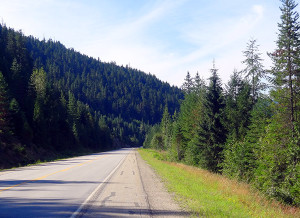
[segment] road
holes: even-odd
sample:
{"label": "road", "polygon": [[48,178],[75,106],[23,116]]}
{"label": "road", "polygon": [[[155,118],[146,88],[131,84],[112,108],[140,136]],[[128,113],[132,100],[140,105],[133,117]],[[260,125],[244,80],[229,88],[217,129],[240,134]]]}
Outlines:
{"label": "road", "polygon": [[27,167],[23,167],[0,172],[0,217],[181,217],[186,216],[172,199],[170,195],[165,191],[163,186],[155,174],[141,159],[135,149],[121,149],[113,151],[100,153],[78,157],[47,163]]}

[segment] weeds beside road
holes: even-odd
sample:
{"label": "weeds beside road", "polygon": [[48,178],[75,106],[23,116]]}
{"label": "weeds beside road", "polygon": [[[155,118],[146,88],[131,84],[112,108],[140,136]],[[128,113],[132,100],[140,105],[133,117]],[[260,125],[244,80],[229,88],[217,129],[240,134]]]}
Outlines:
{"label": "weeds beside road", "polygon": [[161,177],[165,183],[168,190],[175,193],[177,197],[177,199],[186,210],[194,212],[194,216],[215,217],[293,217],[300,217],[300,212],[299,208],[285,206],[277,202],[267,200],[257,192],[251,189],[249,185],[232,180],[220,175],[211,173],[202,169],[182,164],[165,161],[164,154],[154,150],[148,149],[138,149],[143,159],[147,161],[156,171]]}

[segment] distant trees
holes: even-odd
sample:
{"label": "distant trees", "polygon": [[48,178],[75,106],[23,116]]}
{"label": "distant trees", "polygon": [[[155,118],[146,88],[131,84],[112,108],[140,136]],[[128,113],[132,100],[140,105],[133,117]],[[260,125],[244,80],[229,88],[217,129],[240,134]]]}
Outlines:
{"label": "distant trees", "polygon": [[[183,99],[183,92],[179,89],[162,82],[154,76],[129,67],[118,66],[114,63],[104,63],[77,52],[72,49],[68,49],[59,42],[39,40],[31,36],[27,37],[21,33],[0,24],[0,69],[1,75],[0,112],[0,142],[9,141],[6,154],[17,158],[10,158],[15,164],[31,162],[36,159],[45,158],[47,154],[68,153],[73,153],[77,151],[106,149],[114,147],[129,146],[137,146],[143,142],[145,130],[151,125],[161,120],[165,105],[171,113],[179,109],[179,99]],[[5,153],[0,153],[0,165],[2,158]],[[167,143],[167,136],[162,143]]]}
{"label": "distant trees", "polygon": [[[221,84],[217,71],[214,67],[211,71],[211,76],[209,80],[209,85],[207,88],[203,79],[201,79],[198,73],[196,75],[193,79],[188,72],[183,87],[182,87],[185,91],[185,98],[181,105],[179,113],[174,113],[172,121],[169,116],[166,110],[164,114],[160,129],[156,129],[158,135],[160,130],[165,137],[166,133],[166,122],[172,131],[168,133],[168,138],[171,138],[168,146],[163,147],[168,150],[171,154],[170,158],[177,160],[186,160],[189,164],[198,165],[216,172],[220,170],[220,164],[223,158],[222,157],[223,145],[226,140],[226,130],[224,122],[225,115],[224,113],[225,101]],[[144,146],[150,146],[149,143]]]}
{"label": "distant trees", "polygon": [[3,140],[8,139],[6,138],[12,134],[11,115],[9,109],[9,108],[8,87],[6,82],[0,70],[0,135]]}

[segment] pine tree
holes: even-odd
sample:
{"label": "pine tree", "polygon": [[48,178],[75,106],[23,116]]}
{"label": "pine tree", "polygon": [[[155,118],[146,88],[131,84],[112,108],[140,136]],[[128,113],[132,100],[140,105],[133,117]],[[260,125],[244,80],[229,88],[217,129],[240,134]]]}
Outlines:
{"label": "pine tree", "polygon": [[220,169],[220,164],[222,161],[222,153],[226,139],[226,129],[224,125],[224,108],[225,106],[222,87],[221,82],[214,64],[211,70],[211,77],[209,78],[210,82],[208,88],[206,99],[204,105],[205,105],[206,117],[204,124],[203,124],[205,132],[203,134],[207,136],[202,154],[204,159],[203,163],[205,167],[217,173]]}
{"label": "pine tree", "polygon": [[200,78],[199,74],[197,71],[195,78],[193,80],[193,91],[194,91],[199,94],[199,92],[205,88],[205,82],[204,80]]}
{"label": "pine tree", "polygon": [[172,146],[170,150],[169,151],[171,154],[171,158],[175,160],[175,161],[179,161],[183,158],[183,154],[184,152],[182,142],[183,144],[183,137],[184,137],[182,132],[181,121],[180,123],[178,119],[178,115],[175,110],[175,112],[173,116],[173,120],[172,127],[173,125],[172,132]]}
{"label": "pine tree", "polygon": [[77,107],[77,102],[74,95],[70,90],[68,94],[69,96],[68,103],[67,108],[68,106],[68,113],[69,117],[68,122],[69,120],[70,126],[73,122],[77,122],[78,118]]}
{"label": "pine tree", "polygon": [[[249,85],[247,80],[243,80],[240,72],[234,71],[234,72],[226,87],[226,105],[225,109],[226,119],[226,125],[228,133],[228,136],[224,150],[224,159],[222,172],[227,176],[240,179],[249,182],[253,177],[253,172],[256,165],[255,164],[256,157],[254,153],[256,140],[260,135],[253,134],[253,129],[258,131],[261,135],[264,131],[263,130],[262,124],[254,127],[249,124],[253,124],[253,120],[256,122],[260,121],[257,116],[255,117],[251,114],[253,106],[252,101],[253,99],[251,95],[251,86]],[[259,97],[254,106],[261,104],[262,99]]]}
{"label": "pine tree", "polygon": [[294,122],[299,119],[298,114],[300,109],[295,106],[299,106],[299,96],[300,92],[299,88],[300,72],[300,33],[299,14],[295,9],[297,5],[294,0],[281,0],[283,5],[280,9],[282,13],[281,18],[281,23],[278,24],[279,30],[277,44],[277,48],[275,52],[268,54],[272,59],[274,65],[270,73],[274,76],[273,83],[275,86],[275,92],[273,92],[273,96],[277,99],[274,99],[281,105],[288,108],[287,113],[289,117],[289,122],[294,130]]}
{"label": "pine tree", "polygon": [[44,100],[46,95],[47,87],[47,77],[46,73],[42,67],[41,69],[37,69],[33,70],[33,72],[30,78],[30,85],[35,91],[36,95],[39,100]]}
{"label": "pine tree", "polygon": [[187,72],[187,74],[184,80],[184,82],[181,88],[182,88],[183,91],[187,94],[191,93],[193,86],[193,81],[191,76],[189,72]]}
{"label": "pine tree", "polygon": [[171,119],[170,114],[169,114],[167,105],[166,104],[164,111],[160,126],[161,126],[161,130],[163,138],[164,143],[164,147],[167,148],[168,148],[170,144],[171,128]]}
{"label": "pine tree", "polygon": [[251,85],[251,89],[252,99],[253,105],[257,100],[260,93],[260,92],[266,89],[266,84],[261,80],[266,77],[262,62],[261,53],[259,53],[259,49],[257,43],[256,45],[256,40],[252,39],[251,39],[247,45],[246,51],[243,52],[246,59],[241,63],[247,64],[246,65],[246,67],[244,71],[246,77]]}
{"label": "pine tree", "polygon": [[235,70],[228,83],[226,86],[226,105],[225,109],[226,117],[226,121],[227,125],[226,126],[229,133],[229,137],[235,140],[236,139],[240,140],[244,137],[248,129],[250,122],[250,115],[252,107],[252,103],[250,93],[250,87],[248,83],[241,78],[241,73]]}
{"label": "pine tree", "polygon": [[290,204],[300,205],[300,193],[299,195],[300,185],[299,181],[300,173],[300,155],[299,108],[299,89],[298,85],[300,74],[300,32],[299,15],[295,10],[297,4],[292,0],[281,0],[282,6],[280,9],[282,13],[281,18],[281,23],[278,24],[279,30],[277,45],[277,49],[269,55],[273,61],[273,66],[271,70],[273,77],[273,82],[274,86],[270,96],[273,98],[273,116],[269,119],[269,123],[266,128],[266,132],[264,136],[260,138],[260,143],[257,161],[258,165],[255,176],[257,187],[268,194]]}

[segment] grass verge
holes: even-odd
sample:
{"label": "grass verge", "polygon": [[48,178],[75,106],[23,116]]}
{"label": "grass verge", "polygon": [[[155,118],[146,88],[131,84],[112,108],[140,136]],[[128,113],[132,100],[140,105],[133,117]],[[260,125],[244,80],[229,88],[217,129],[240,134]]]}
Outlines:
{"label": "grass verge", "polygon": [[220,175],[212,173],[208,171],[178,163],[163,161],[164,157],[164,153],[149,149],[139,149],[139,153],[146,162],[152,166],[161,177],[165,183],[168,190],[175,193],[180,204],[187,210],[192,212],[192,216],[199,217],[269,217],[300,217],[300,212],[299,208],[291,207],[280,204],[279,202],[267,200],[257,192],[251,189],[249,185],[232,180]]}

